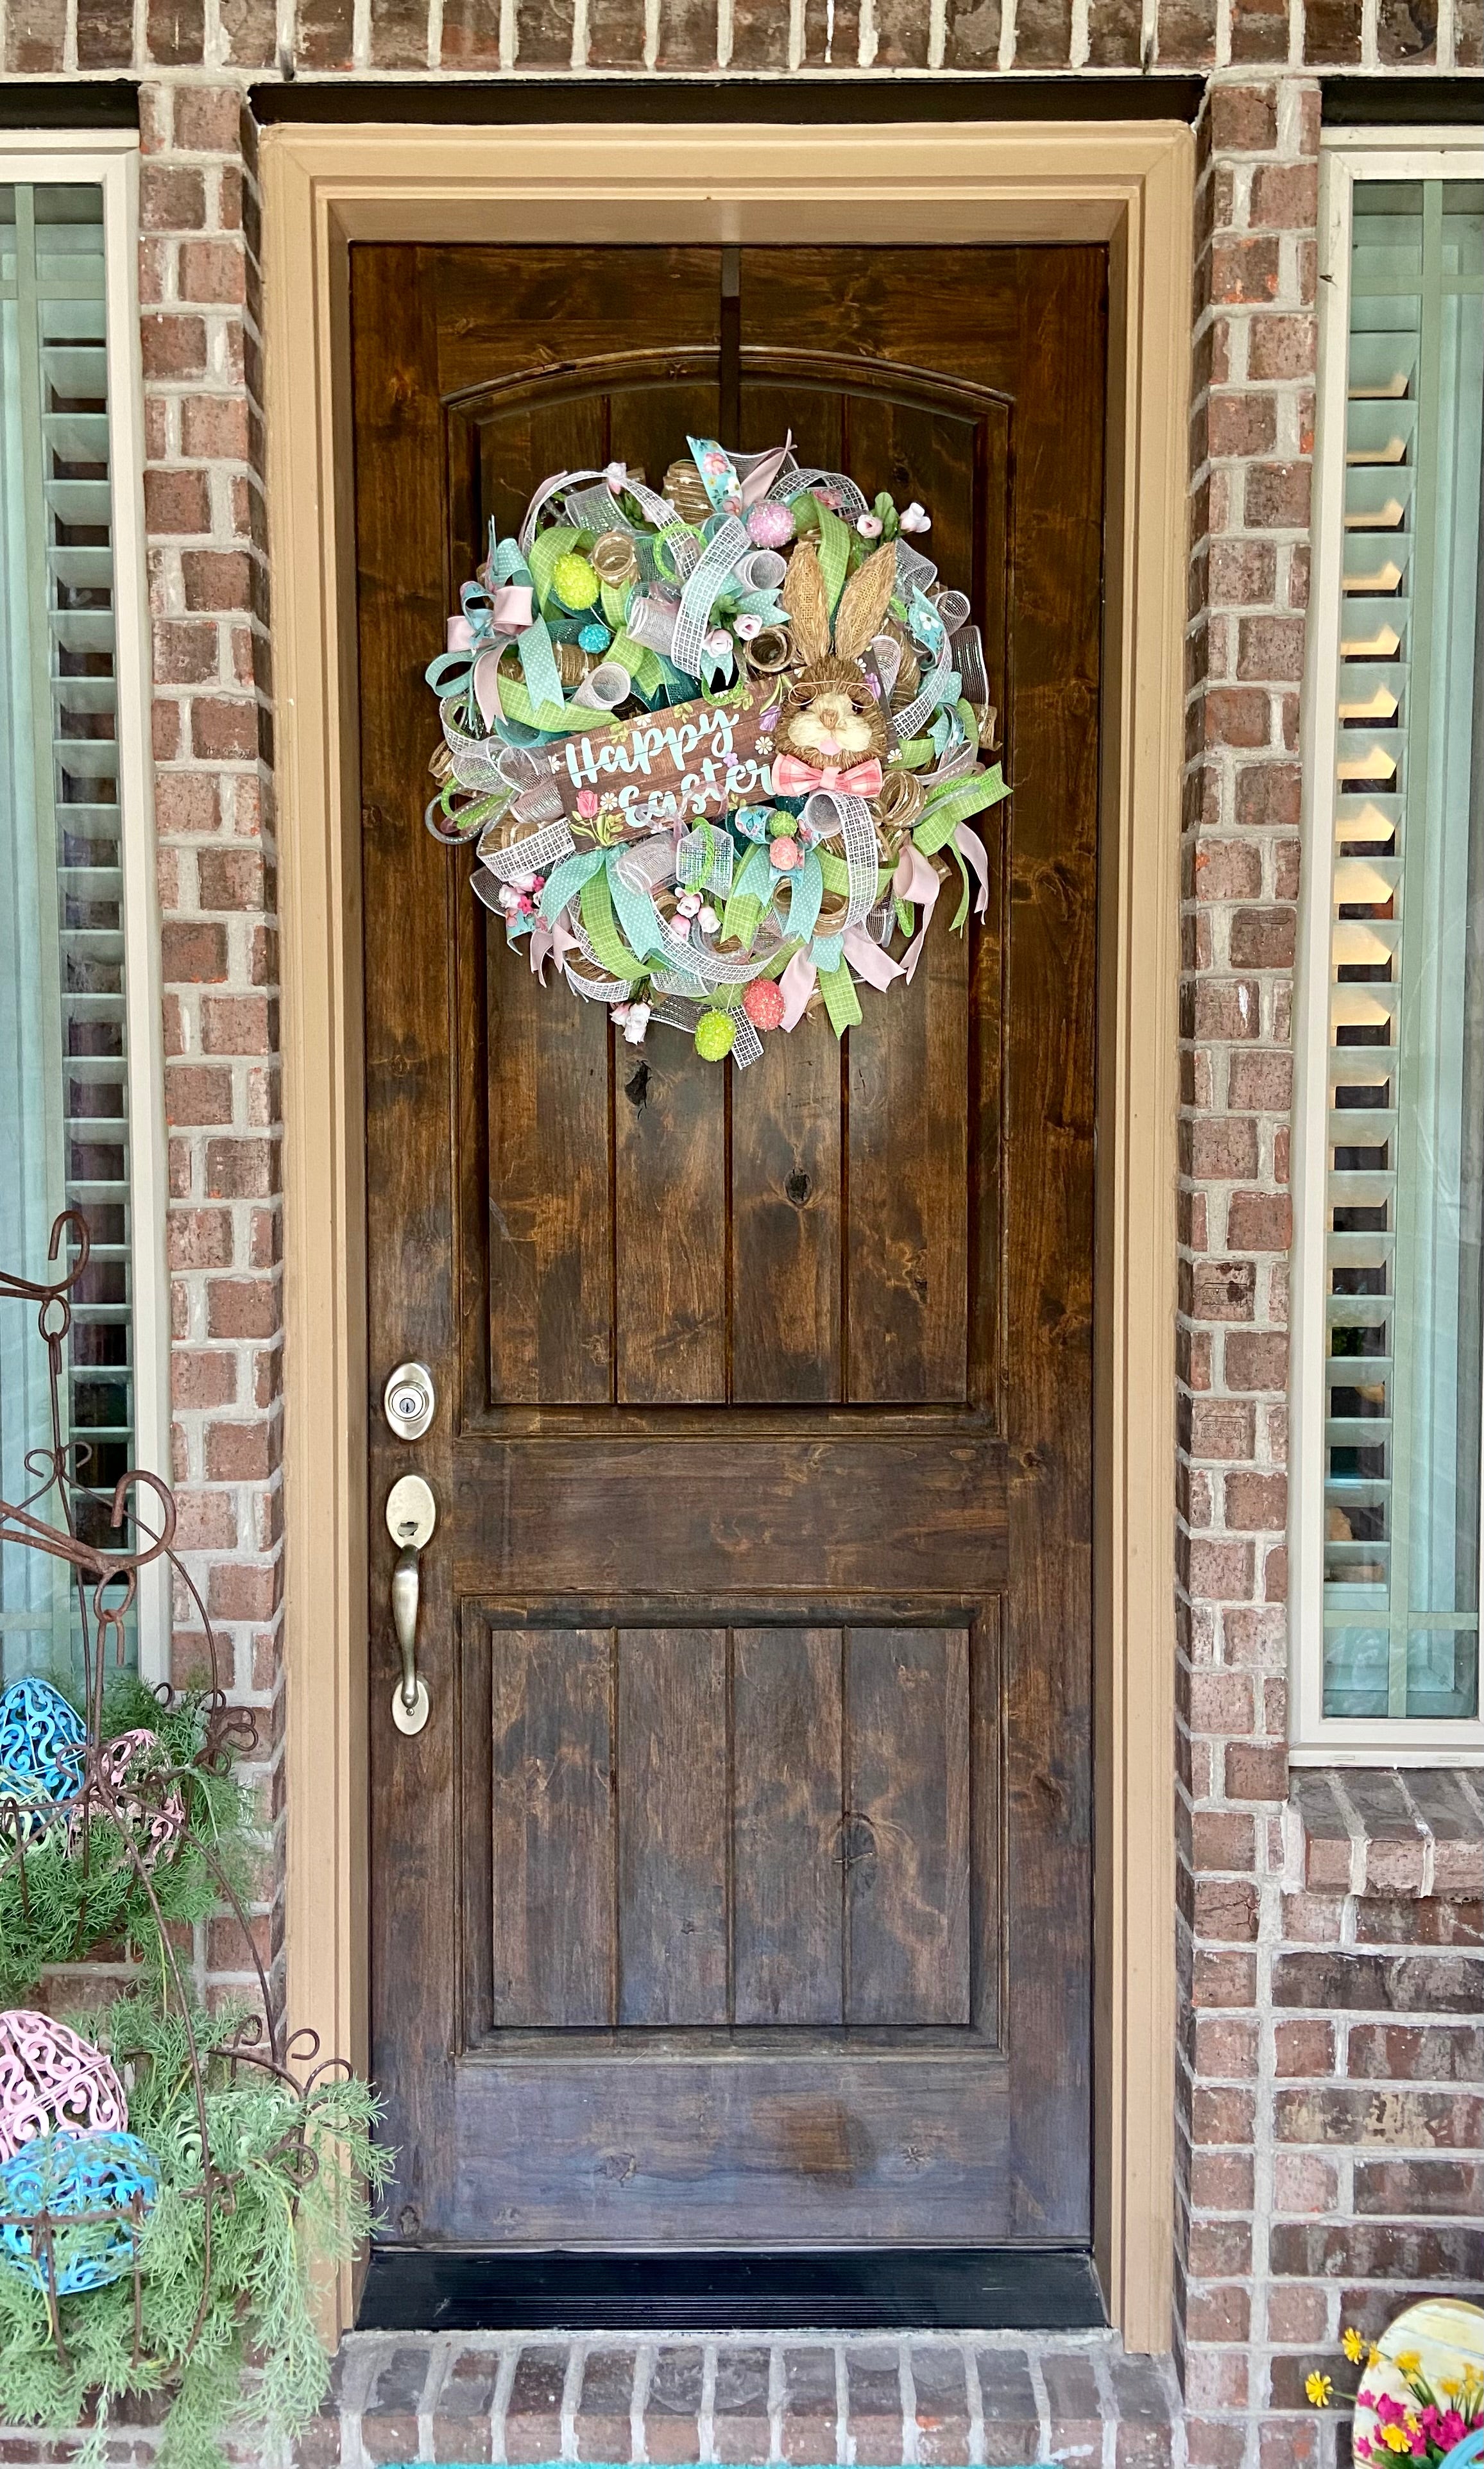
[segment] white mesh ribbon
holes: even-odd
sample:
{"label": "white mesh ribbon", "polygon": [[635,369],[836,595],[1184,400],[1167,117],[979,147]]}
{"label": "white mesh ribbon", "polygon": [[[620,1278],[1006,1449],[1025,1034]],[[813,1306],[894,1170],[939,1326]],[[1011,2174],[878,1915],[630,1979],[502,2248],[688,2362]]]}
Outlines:
{"label": "white mesh ribbon", "polygon": [[575,528],[598,535],[611,531],[631,533],[637,528],[608,483],[604,481],[601,485],[568,489],[564,509],[567,520]]}
{"label": "white mesh ribbon", "polygon": [[676,876],[688,888],[713,890],[725,899],[731,887],[734,860],[733,844],[727,831],[721,828],[705,829],[697,828],[681,839],[676,854]]}
{"label": "white mesh ribbon", "polygon": [[936,565],[901,536],[896,542],[896,579],[901,596],[910,604],[914,588],[919,588],[926,594],[937,580],[938,570]]}
{"label": "white mesh ribbon", "polygon": [[564,974],[570,988],[584,999],[609,1004],[629,1000],[632,993],[631,983],[626,981],[616,981],[607,977],[595,981],[574,970],[565,959],[562,964]]}
{"label": "white mesh ribbon", "polygon": [[944,657],[928,675],[917,697],[900,711],[892,715],[892,725],[899,744],[905,744],[916,736],[939,706],[952,672],[951,656],[945,646]]}
{"label": "white mesh ribbon", "polygon": [[537,832],[501,845],[499,836],[504,829],[503,819],[488,826],[480,838],[476,852],[483,865],[501,882],[511,882],[522,876],[549,871],[558,862],[574,853],[574,842],[565,819],[545,825]]}
{"label": "white mesh ribbon", "polygon": [[690,677],[699,677],[705,637],[709,626],[713,604],[739,558],[747,554],[752,542],[743,524],[729,517],[707,543],[684,584],[670,657],[676,666]]}
{"label": "white mesh ribbon", "polygon": [[878,848],[875,825],[867,802],[858,796],[822,789],[811,794],[804,806],[801,819],[823,842],[842,835],[847,872],[847,913],[839,930],[863,923],[875,903],[878,875]]}
{"label": "white mesh ribbon", "polygon": [[781,473],[767,493],[770,500],[785,501],[815,486],[827,488],[838,496],[840,512],[853,519],[870,510],[869,502],[853,480],[844,473],[822,469],[797,467]]}

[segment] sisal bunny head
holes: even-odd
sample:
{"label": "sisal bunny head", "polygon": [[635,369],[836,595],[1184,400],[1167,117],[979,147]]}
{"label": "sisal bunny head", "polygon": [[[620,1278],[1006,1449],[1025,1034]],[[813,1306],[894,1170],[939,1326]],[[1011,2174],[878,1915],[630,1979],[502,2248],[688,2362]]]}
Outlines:
{"label": "sisal bunny head", "polygon": [[888,543],[872,553],[850,578],[842,592],[833,626],[833,649],[826,590],[814,543],[805,539],[793,550],[781,594],[797,647],[806,662],[779,714],[775,734],[778,750],[816,769],[849,767],[870,758],[885,759],[891,741],[886,712],[860,665],[860,657],[881,628],[895,582],[896,551]]}

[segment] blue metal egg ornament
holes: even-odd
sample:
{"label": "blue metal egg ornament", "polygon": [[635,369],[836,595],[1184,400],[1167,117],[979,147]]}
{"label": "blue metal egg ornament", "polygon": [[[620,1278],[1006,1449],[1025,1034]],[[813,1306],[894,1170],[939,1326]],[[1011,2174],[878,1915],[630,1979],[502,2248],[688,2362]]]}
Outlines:
{"label": "blue metal egg ornament", "polygon": [[[136,2136],[123,2131],[76,2134],[61,2131],[35,2138],[0,2168],[0,2257],[44,2293],[48,2284],[44,2250],[36,2233],[39,2219],[49,2214],[53,2232],[52,2274],[57,2296],[103,2287],[133,2268],[135,2221],[129,2208],[137,2195],[148,2212],[160,2191],[156,2166],[148,2149]],[[71,2231],[66,2225],[71,2216],[82,2216]]]}
{"label": "blue metal egg ornament", "polygon": [[35,1675],[27,1675],[11,1684],[0,1696],[0,1769],[35,1784],[54,1802],[66,1803],[81,1789],[86,1736],[85,1724],[69,1702],[51,1683]]}

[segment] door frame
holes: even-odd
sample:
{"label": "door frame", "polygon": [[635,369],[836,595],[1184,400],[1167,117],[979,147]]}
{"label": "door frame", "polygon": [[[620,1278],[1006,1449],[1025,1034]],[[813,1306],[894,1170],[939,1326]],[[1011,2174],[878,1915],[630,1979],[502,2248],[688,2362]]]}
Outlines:
{"label": "door frame", "polygon": [[[1175,2123],[1174,1356],[1178,925],[1194,142],[1183,123],[876,126],[662,126],[471,127],[277,126],[263,132],[265,356],[277,728],[285,1085],[288,1967],[291,2013],[362,2067],[367,2057],[366,1502],[365,1217],[348,253],[352,242],[852,243],[865,222],[893,244],[1105,242],[1110,252],[1107,515],[1100,927],[1094,1555],[1095,1989],[1094,2251],[1112,2319],[1134,2351],[1171,2347]],[[340,2325],[352,2319],[350,2273],[337,2290]]]}

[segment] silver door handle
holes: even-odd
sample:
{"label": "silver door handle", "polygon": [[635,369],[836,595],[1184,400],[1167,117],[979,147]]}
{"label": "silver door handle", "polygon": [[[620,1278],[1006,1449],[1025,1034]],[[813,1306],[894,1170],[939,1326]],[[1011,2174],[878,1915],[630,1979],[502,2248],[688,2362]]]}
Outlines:
{"label": "silver door handle", "polygon": [[421,1476],[409,1475],[399,1479],[386,1503],[386,1523],[393,1541],[400,1547],[390,1584],[392,1619],[402,1665],[401,1678],[393,1691],[392,1713],[396,1727],[405,1735],[417,1735],[429,1720],[429,1703],[427,1683],[417,1671],[417,1632],[420,1603],[420,1558],[436,1524],[436,1507],[430,1488]]}

